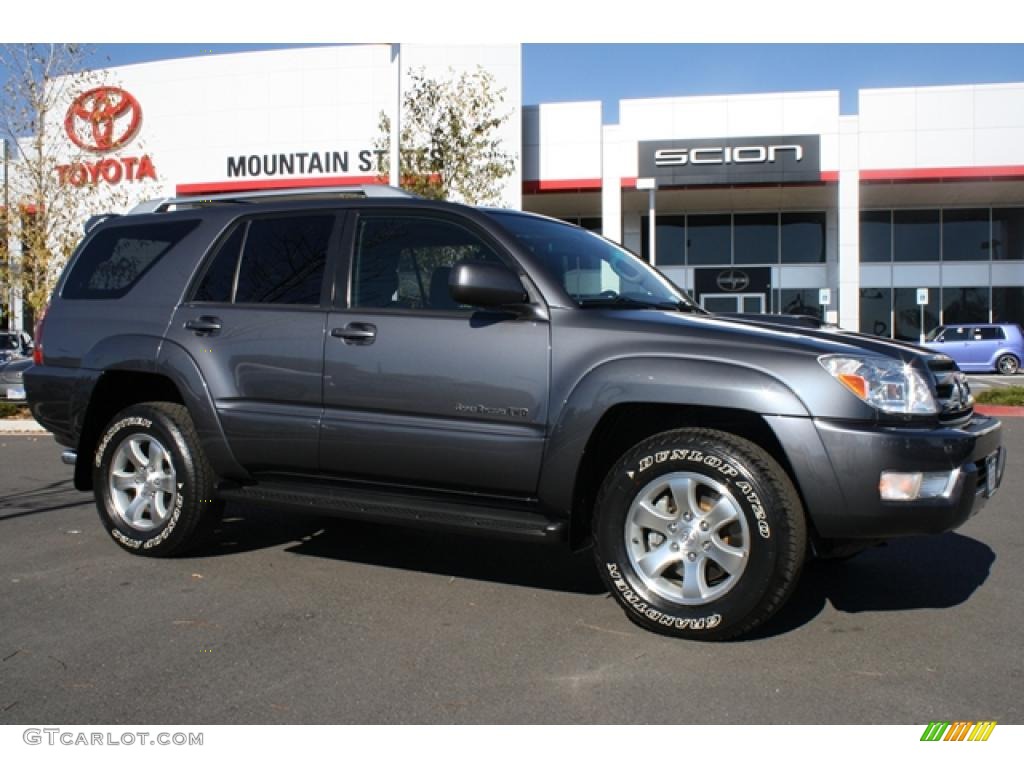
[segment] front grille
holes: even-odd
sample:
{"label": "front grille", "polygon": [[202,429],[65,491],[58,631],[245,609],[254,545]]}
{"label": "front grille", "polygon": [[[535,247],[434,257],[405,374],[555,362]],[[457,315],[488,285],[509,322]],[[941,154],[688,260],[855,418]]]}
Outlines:
{"label": "front grille", "polygon": [[952,359],[944,355],[935,355],[926,358],[926,363],[935,381],[936,395],[940,412],[939,417],[942,422],[951,425],[967,422],[973,413],[974,398],[970,391],[970,386],[966,377],[958,368]]}

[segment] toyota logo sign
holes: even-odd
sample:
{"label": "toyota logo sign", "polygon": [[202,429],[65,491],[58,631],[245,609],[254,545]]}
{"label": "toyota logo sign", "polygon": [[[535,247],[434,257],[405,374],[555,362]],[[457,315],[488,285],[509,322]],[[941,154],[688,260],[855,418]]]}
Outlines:
{"label": "toyota logo sign", "polygon": [[750,278],[748,274],[742,270],[732,269],[728,269],[719,273],[717,277],[717,285],[722,290],[730,292],[738,292],[747,288],[750,283]]}
{"label": "toyota logo sign", "polygon": [[77,146],[90,152],[103,153],[119,149],[132,140],[141,126],[142,113],[141,108],[134,96],[120,88],[103,86],[86,91],[76,98],[69,108],[65,120],[65,130],[70,140]]}

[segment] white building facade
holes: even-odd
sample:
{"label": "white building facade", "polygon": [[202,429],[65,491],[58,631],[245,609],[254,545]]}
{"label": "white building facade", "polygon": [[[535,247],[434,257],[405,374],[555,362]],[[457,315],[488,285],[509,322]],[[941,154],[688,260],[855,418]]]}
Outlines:
{"label": "white building facade", "polygon": [[[1024,322],[1024,83],[860,91],[858,115],[841,115],[836,91],[621,100],[617,125],[603,125],[599,102],[547,104],[524,107],[524,208],[575,221],[620,242],[654,263],[708,308],[717,311],[791,312],[821,315],[847,328],[912,340],[920,334],[919,289],[926,289],[925,331],[941,322],[1000,321]],[[651,212],[656,232],[651,248]]]}

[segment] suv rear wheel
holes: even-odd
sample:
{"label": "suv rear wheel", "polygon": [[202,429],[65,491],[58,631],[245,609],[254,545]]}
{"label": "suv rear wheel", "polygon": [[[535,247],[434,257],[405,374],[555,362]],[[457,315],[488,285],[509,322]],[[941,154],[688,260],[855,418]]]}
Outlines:
{"label": "suv rear wheel", "polygon": [[753,443],[734,435],[709,429],[679,429],[648,438],[627,452],[609,473],[600,490],[594,515],[595,555],[604,581],[629,618],[646,629],[693,639],[724,639],[748,632],[771,616],[786,600],[795,586],[805,555],[807,534],[801,502],[788,476],[771,456]]}
{"label": "suv rear wheel", "polygon": [[106,428],[98,443],[93,459],[93,485],[99,513],[104,526],[119,545],[136,554],[159,557],[177,554],[198,543],[218,523],[222,504],[213,499],[215,476],[201,448],[191,417],[185,407],[175,403],[151,402],[131,406],[118,413]]}

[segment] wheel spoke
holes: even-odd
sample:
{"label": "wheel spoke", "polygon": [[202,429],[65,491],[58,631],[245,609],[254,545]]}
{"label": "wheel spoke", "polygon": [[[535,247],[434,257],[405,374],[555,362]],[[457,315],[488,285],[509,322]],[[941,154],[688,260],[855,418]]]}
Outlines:
{"label": "wheel spoke", "polygon": [[146,453],[144,453],[141,446],[143,441],[140,439],[132,439],[129,443],[129,449],[131,453],[132,461],[135,462],[137,468],[141,468],[146,467],[149,463],[149,458]]}
{"label": "wheel spoke", "polygon": [[728,545],[718,539],[713,539],[711,548],[706,552],[706,556],[712,560],[717,564],[727,573],[731,575],[741,572],[745,564],[745,556],[743,550]]}
{"label": "wheel spoke", "polygon": [[696,494],[697,490],[697,482],[690,478],[685,477],[681,478],[673,478],[669,484],[673,498],[675,502],[677,513],[681,516],[687,513],[695,514],[699,511]]}
{"label": "wheel spoke", "polygon": [[711,509],[705,516],[704,520],[708,523],[710,530],[715,531],[727,524],[733,522],[738,519],[740,512],[731,499],[725,496],[721,496]]}
{"label": "wheel spoke", "polygon": [[707,593],[707,586],[704,573],[706,561],[699,556],[697,559],[684,561],[684,567],[682,591],[683,597],[689,600],[699,600],[704,598]]}
{"label": "wheel spoke", "polygon": [[672,549],[667,541],[660,546],[653,550],[637,561],[637,564],[643,572],[649,578],[658,578],[670,566],[677,562],[681,559],[680,552],[672,550]]}
{"label": "wheel spoke", "polygon": [[139,521],[148,503],[148,498],[140,492],[128,506],[124,514],[126,520],[131,524],[137,524]]}
{"label": "wheel spoke", "polygon": [[165,494],[161,493],[157,493],[152,499],[151,510],[151,514],[154,524],[158,524],[167,518],[169,511],[165,502]]}
{"label": "wheel spoke", "polygon": [[641,500],[636,504],[632,513],[632,522],[641,528],[653,530],[665,536],[668,535],[668,525],[673,519],[668,516],[663,514],[647,500]]}
{"label": "wheel spoke", "polygon": [[116,490],[123,491],[136,488],[138,484],[134,473],[123,471],[116,471],[111,473],[113,486]]}

